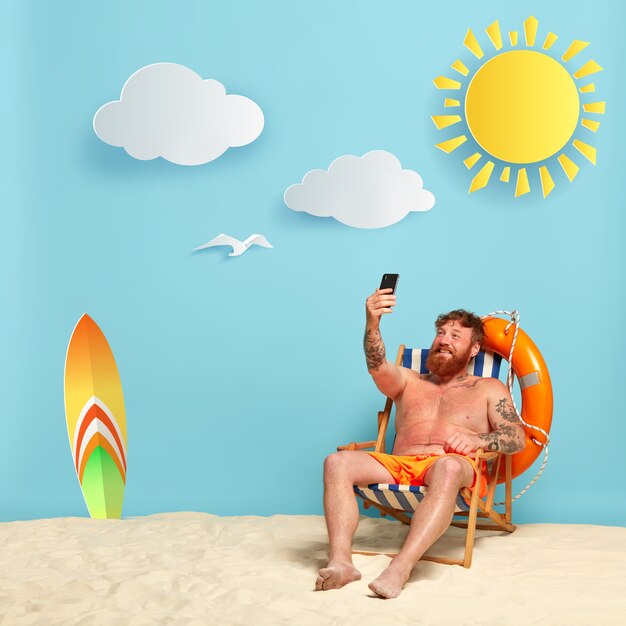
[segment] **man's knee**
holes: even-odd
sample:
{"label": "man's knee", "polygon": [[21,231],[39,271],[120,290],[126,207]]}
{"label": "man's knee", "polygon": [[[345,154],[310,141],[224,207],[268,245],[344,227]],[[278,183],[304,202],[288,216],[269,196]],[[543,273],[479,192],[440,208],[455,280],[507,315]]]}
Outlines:
{"label": "man's knee", "polygon": [[429,471],[428,482],[429,486],[436,483],[453,486],[458,489],[466,485],[473,477],[473,471],[469,462],[458,457],[450,456],[443,456],[435,462]]}
{"label": "man's knee", "polygon": [[325,473],[332,473],[337,471],[345,467],[346,463],[345,456],[346,451],[340,451],[331,454],[327,456],[324,462],[324,469]]}
{"label": "man's knee", "polygon": [[324,464],[324,473],[326,477],[337,476],[345,476],[349,474],[349,470],[351,465],[351,461],[354,453],[351,451],[345,450],[343,451],[335,452],[326,457]]}

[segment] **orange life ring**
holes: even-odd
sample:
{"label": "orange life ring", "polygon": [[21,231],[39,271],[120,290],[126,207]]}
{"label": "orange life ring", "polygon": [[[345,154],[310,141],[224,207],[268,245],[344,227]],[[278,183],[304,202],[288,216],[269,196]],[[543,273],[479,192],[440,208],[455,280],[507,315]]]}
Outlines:
{"label": "orange life ring", "polygon": [[[520,385],[522,401],[521,415],[524,422],[537,426],[549,434],[553,410],[553,398],[551,381],[545,361],[535,344],[523,330],[519,328],[511,365]],[[514,336],[514,326],[510,327],[507,334],[505,330],[509,322],[498,317],[488,317],[484,319],[485,338],[482,348],[496,353],[508,360],[512,341]],[[534,442],[533,439],[546,444],[546,437],[541,432],[524,426],[526,437],[526,448],[512,456],[512,476],[516,477],[530,467],[542,451],[543,447]],[[498,482],[504,482],[504,464],[501,464]]]}

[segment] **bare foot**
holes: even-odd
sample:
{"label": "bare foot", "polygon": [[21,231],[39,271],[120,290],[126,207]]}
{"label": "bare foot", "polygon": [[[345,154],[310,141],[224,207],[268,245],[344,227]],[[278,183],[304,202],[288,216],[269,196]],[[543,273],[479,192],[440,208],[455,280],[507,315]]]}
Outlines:
{"label": "bare foot", "polygon": [[394,598],[398,596],[402,590],[404,585],[409,578],[411,571],[404,568],[398,565],[394,566],[393,562],[382,572],[382,574],[368,585],[369,589],[379,596],[386,599]]}
{"label": "bare foot", "polygon": [[361,579],[361,574],[352,564],[348,562],[330,561],[326,568],[319,569],[319,574],[315,586],[316,590],[323,590],[338,589],[347,584]]}

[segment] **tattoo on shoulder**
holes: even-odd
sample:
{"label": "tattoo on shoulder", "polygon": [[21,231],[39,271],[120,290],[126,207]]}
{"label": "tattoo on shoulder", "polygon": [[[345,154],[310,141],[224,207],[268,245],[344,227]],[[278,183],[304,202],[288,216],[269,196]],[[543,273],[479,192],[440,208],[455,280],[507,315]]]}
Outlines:
{"label": "tattoo on shoulder", "polygon": [[512,422],[517,423],[518,419],[517,415],[511,403],[505,398],[501,398],[496,405],[496,411],[502,418],[508,422]]}
{"label": "tattoo on shoulder", "polygon": [[471,388],[477,385],[483,379],[477,378],[471,381],[468,380],[468,375],[464,375],[457,378],[456,380],[456,384],[452,385],[451,388]]}

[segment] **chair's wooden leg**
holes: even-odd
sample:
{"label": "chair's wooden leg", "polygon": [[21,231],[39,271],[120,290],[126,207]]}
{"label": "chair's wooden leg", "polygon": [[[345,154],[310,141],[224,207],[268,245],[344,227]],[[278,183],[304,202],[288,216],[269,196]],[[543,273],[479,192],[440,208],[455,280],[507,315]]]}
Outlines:
{"label": "chair's wooden leg", "polygon": [[512,459],[511,455],[506,455],[505,466],[505,482],[506,480],[505,489],[505,520],[507,524],[511,524],[512,520]]}
{"label": "chair's wooden leg", "polygon": [[[439,563],[449,565],[463,565],[463,560],[457,559],[452,559],[444,557],[430,556],[422,556],[420,560]],[[351,553],[355,554],[367,556],[378,556],[383,555],[388,557],[393,558],[398,555],[395,553],[380,552],[362,551],[356,550]]]}
{"label": "chair's wooden leg", "polygon": [[478,505],[481,511],[499,527],[499,528],[508,532],[513,532],[516,530],[516,526],[510,522],[506,522],[505,516],[493,510],[489,511],[485,511],[483,503],[479,500]]}
{"label": "chair's wooden leg", "polygon": [[499,473],[501,460],[502,456],[499,455],[491,472],[487,497],[486,502],[486,510],[491,510],[493,506],[494,499],[497,482],[497,477]]}
{"label": "chair's wooden leg", "polygon": [[478,490],[474,490],[470,507],[470,514],[468,518],[468,522],[466,538],[465,551],[463,566],[468,569],[471,565],[473,553],[473,546],[475,537],[475,533],[477,516],[477,502],[474,500]]}
{"label": "chair's wooden leg", "polygon": [[475,486],[471,496],[466,539],[465,552],[463,564],[464,568],[470,568],[472,560],[478,509],[479,494],[482,474],[482,464],[479,451],[476,458],[476,466],[477,472]]}

